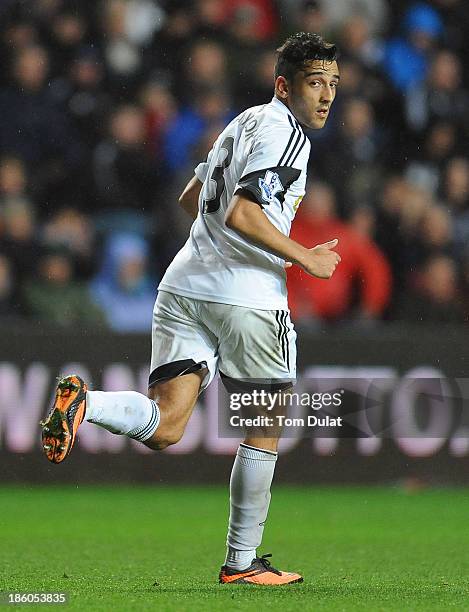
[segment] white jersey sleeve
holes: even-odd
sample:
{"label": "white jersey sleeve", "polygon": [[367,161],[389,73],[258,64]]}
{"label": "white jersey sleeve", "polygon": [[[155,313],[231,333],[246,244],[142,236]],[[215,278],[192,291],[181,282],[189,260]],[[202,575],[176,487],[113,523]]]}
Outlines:
{"label": "white jersey sleeve", "polygon": [[309,141],[300,126],[291,114],[287,115],[288,122],[271,120],[259,129],[248,156],[244,171],[235,188],[235,194],[244,191],[249,198],[256,202],[263,208],[267,206],[273,207],[278,206],[283,213],[285,197],[293,183],[298,180],[305,168],[309,154]]}

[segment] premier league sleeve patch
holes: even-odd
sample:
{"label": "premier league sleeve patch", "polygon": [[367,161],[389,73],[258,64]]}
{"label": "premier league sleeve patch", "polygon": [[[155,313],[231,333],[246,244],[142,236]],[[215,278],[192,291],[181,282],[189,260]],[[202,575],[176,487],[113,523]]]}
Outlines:
{"label": "premier league sleeve patch", "polygon": [[241,190],[249,192],[250,197],[263,208],[266,206],[277,205],[283,210],[284,199],[287,191],[294,181],[299,178],[301,171],[297,169],[289,167],[276,167],[250,173],[242,177],[239,181],[235,190],[235,194]]}
{"label": "premier league sleeve patch", "polygon": [[276,194],[283,192],[284,188],[277,172],[274,172],[268,169],[265,174],[264,178],[259,178],[258,182],[261,193],[262,200],[268,204],[272,204],[276,199]]}

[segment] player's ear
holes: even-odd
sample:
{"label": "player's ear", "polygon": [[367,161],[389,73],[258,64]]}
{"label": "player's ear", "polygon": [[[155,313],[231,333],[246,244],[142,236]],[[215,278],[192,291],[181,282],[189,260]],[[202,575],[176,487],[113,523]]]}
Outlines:
{"label": "player's ear", "polygon": [[279,76],[276,78],[275,85],[275,91],[276,95],[282,99],[286,100],[288,96],[288,83],[284,76]]}

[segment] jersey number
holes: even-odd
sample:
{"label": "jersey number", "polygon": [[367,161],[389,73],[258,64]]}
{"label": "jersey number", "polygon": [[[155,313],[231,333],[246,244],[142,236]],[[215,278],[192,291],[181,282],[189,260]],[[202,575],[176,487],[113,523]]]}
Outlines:
{"label": "jersey number", "polygon": [[[226,137],[219,149],[217,163],[210,177],[216,184],[216,192],[213,198],[203,200],[202,210],[203,214],[213,213],[219,210],[221,204],[220,199],[225,188],[224,171],[231,163],[233,155],[234,137]],[[226,153],[222,162],[218,163],[223,151]]]}

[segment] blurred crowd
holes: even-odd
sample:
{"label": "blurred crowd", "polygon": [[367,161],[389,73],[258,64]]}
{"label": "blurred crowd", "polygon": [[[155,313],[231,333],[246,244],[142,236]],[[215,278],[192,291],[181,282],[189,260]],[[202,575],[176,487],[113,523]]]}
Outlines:
{"label": "blurred crowd", "polygon": [[469,316],[469,59],[469,2],[462,0],[225,0],[2,0],[0,7],[0,49],[4,61],[0,79],[0,322],[21,319],[66,326],[104,326],[121,332],[148,331],[158,279],[187,236],[189,222],[178,208],[177,196],[224,126],[244,108],[269,101],[273,94],[274,51],[287,35],[300,30],[318,32],[339,45],[341,80],[338,96],[326,129],[308,133],[312,143],[307,194],[297,214],[292,236],[307,246],[338,237],[342,263],[331,281],[310,278],[294,267],[288,274],[293,318],[309,324],[371,324],[381,321],[463,323]]}

